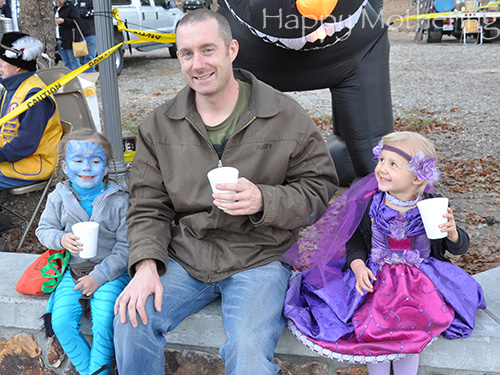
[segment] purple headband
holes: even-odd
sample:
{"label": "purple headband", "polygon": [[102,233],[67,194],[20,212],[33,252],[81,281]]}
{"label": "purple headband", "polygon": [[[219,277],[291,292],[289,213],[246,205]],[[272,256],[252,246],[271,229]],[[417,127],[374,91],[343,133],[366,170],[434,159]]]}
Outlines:
{"label": "purple headband", "polygon": [[410,162],[412,158],[409,154],[398,148],[392,146],[386,145],[382,145],[382,147],[381,151],[385,149],[396,153],[403,157],[404,158],[409,162]]}
{"label": "purple headband", "polygon": [[409,163],[407,168],[421,181],[427,181],[433,185],[438,179],[440,173],[438,168],[435,165],[435,158],[426,157],[424,153],[420,151],[413,156],[398,148],[384,144],[382,140],[381,140],[378,145],[374,147],[372,151],[375,156],[374,160],[378,160],[383,149],[394,152],[406,159]]}

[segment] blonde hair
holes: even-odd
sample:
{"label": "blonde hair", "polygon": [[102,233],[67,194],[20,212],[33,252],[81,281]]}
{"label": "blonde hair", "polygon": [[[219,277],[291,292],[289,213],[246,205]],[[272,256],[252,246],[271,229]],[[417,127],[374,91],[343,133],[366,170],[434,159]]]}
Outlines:
{"label": "blonde hair", "polygon": [[[395,146],[402,145],[411,157],[415,156],[418,152],[422,152],[427,158],[434,158],[437,165],[437,153],[432,141],[419,133],[406,131],[399,132],[393,132],[382,137],[382,140],[385,145]],[[417,191],[417,194],[422,195],[425,189],[429,184],[429,180],[425,180],[423,184],[420,185]]]}

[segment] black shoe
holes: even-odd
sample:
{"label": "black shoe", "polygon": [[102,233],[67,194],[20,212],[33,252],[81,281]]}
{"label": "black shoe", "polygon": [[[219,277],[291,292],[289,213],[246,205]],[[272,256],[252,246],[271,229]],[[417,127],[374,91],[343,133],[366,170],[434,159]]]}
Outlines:
{"label": "black shoe", "polygon": [[0,212],[0,233],[12,228],[12,221],[9,215],[6,214],[2,212]]}
{"label": "black shoe", "polygon": [[11,249],[8,243],[2,238],[0,238],[0,252],[10,252],[11,250]]}

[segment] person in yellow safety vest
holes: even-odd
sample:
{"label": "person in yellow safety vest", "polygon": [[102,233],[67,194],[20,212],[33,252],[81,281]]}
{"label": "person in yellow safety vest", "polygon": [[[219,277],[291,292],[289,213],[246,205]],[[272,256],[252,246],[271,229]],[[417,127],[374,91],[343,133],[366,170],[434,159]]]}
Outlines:
{"label": "person in yellow safety vest", "polygon": [[[13,187],[29,185],[39,181],[48,179],[54,171],[57,161],[57,146],[62,135],[62,129],[56,102],[53,97],[49,96],[30,107],[24,112],[0,126],[0,190]],[[35,38],[27,34],[18,32],[10,32],[4,34],[0,43],[0,82],[5,88],[1,96],[1,118],[13,110],[26,100],[46,87],[42,80],[36,75],[36,59],[42,50],[43,44]],[[7,224],[6,214],[0,213],[0,231],[5,230],[8,224],[2,226],[3,218]]]}

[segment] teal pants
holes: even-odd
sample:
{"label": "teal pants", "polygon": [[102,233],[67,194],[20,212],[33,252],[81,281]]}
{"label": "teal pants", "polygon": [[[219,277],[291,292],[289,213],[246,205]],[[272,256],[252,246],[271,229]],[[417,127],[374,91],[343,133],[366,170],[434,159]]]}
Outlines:
{"label": "teal pants", "polygon": [[[75,284],[68,269],[50,298],[47,312],[52,314],[52,328],[63,349],[77,370],[82,375],[90,375],[105,365],[111,366],[114,354],[113,335],[114,303],[121,292],[131,279],[127,272],[117,279],[106,283],[99,287],[90,300],[92,315],[92,327],[93,341],[91,346],[87,341],[79,329],[81,325],[80,320],[83,312],[79,300],[82,295],[80,290],[74,291]],[[109,369],[99,374],[105,375],[109,374]]]}

